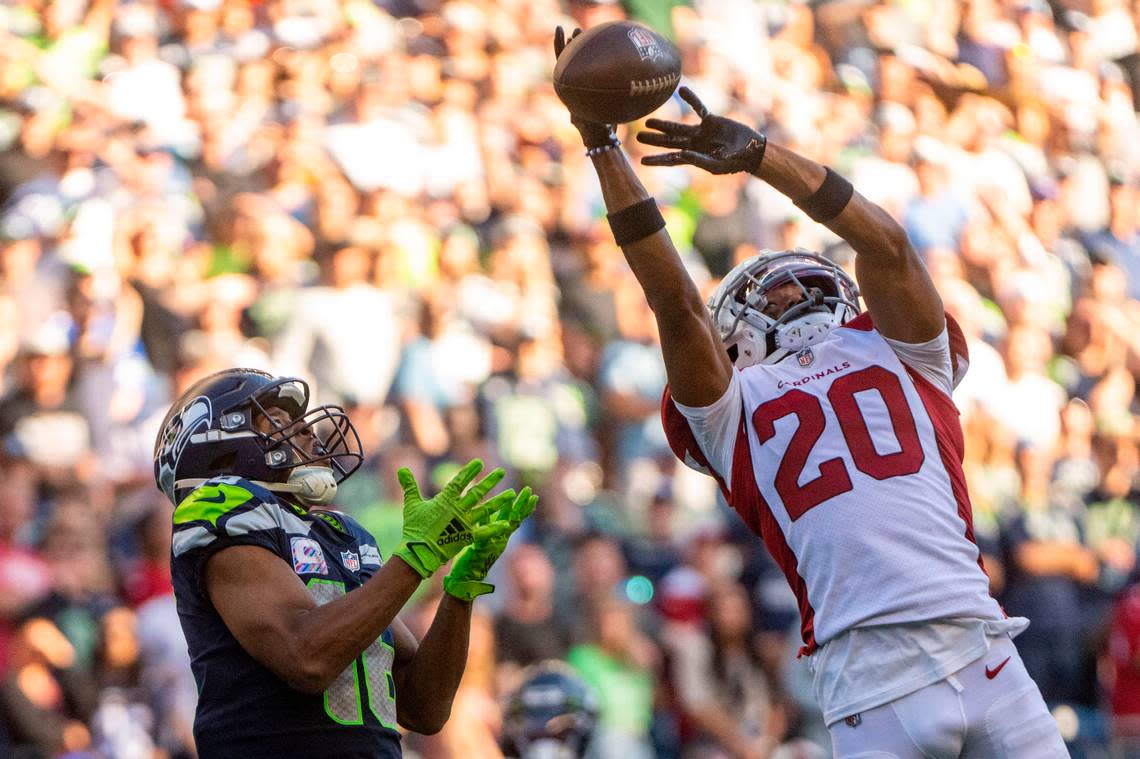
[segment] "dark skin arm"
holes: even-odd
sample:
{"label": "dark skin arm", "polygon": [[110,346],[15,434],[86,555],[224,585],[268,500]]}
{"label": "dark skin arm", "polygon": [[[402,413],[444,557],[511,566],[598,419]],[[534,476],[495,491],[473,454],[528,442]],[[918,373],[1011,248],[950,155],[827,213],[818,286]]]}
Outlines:
{"label": "dark skin arm", "polygon": [[280,557],[258,546],[235,546],[223,549],[208,560],[205,571],[206,590],[218,613],[245,651],[293,688],[309,694],[321,694],[350,663],[394,622],[396,615],[420,583],[421,577],[402,560],[391,560],[359,588],[319,607],[303,583]]}
{"label": "dark skin arm", "polygon": [[320,695],[355,658],[391,625],[395,641],[396,657],[393,675],[397,686],[397,714],[401,727],[428,735],[439,731],[449,718],[453,697],[466,664],[471,604],[446,595],[427,634],[421,643],[396,616],[420,582],[420,576],[400,559],[392,559],[358,589],[319,607],[304,585],[287,564],[268,550],[254,546],[234,546],[218,552],[206,565],[206,585],[211,601],[236,639],[249,654],[296,690]]}
{"label": "dark skin arm", "polygon": [[423,734],[434,734],[442,728],[449,718],[453,701],[465,668],[468,653],[472,604],[445,593],[424,638],[417,642],[413,633],[398,619],[393,627],[396,655],[393,676],[396,684],[398,721],[407,729]]}
{"label": "dark skin arm", "polygon": [[[696,286],[687,272],[667,232],[663,229],[654,234],[622,247],[622,252],[639,282],[652,309],[661,335],[662,351],[671,393],[677,402],[687,406],[702,407],[710,405],[722,397],[728,387],[733,369],[722,342]],[[614,148],[592,158],[599,179],[607,210],[611,213],[625,208],[649,197],[623,151]]]}
{"label": "dark skin arm", "polygon": [[[663,359],[672,396],[679,403],[690,406],[707,406],[722,397],[728,386],[733,368],[696,285],[689,276],[668,234],[663,229],[642,239],[622,247],[623,254],[637,279],[653,312],[661,337]],[[624,209],[650,197],[621,148],[612,148],[594,155],[592,161],[598,177],[607,211],[611,213]],[[618,144],[611,126],[578,121],[571,114],[571,120],[579,131],[587,148]],[[561,55],[568,41],[563,29],[559,26],[555,31],[553,45],[556,59]],[[569,39],[576,37],[581,31],[576,29]]]}
{"label": "dark skin arm", "polygon": [[[853,247],[856,253],[856,277],[877,329],[886,337],[909,343],[921,343],[935,338],[946,325],[942,302],[927,271],[899,225],[885,210],[855,192],[843,210],[824,224]],[[714,173],[750,172],[797,203],[807,199],[821,187],[826,175],[825,167],[786,148],[766,141],[761,134],[741,123],[710,113],[691,90],[681,87],[680,94],[701,118],[700,124],[684,124],[653,119],[647,121],[648,130],[637,135],[639,142],[677,150],[644,158],[643,164],[661,166],[690,164]]]}
{"label": "dark skin arm", "polygon": [[[855,192],[843,211],[824,225],[851,245],[855,252],[856,278],[877,330],[886,337],[909,343],[922,343],[937,337],[946,324],[942,302],[926,269],[902,228],[885,210]],[[794,201],[806,199],[822,185],[827,171],[823,166],[776,144],[768,143],[762,163],[754,174]]]}

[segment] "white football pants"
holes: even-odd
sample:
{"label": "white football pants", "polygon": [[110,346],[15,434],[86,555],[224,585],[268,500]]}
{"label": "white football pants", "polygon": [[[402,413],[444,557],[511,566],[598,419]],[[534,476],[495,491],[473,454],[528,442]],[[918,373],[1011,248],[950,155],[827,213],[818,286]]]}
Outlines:
{"label": "white football pants", "polygon": [[1056,725],[1033,680],[1028,675],[1011,639],[1004,637],[995,639],[987,653],[951,676],[894,701],[834,723],[830,728],[835,759],[1065,759],[1069,756]]}

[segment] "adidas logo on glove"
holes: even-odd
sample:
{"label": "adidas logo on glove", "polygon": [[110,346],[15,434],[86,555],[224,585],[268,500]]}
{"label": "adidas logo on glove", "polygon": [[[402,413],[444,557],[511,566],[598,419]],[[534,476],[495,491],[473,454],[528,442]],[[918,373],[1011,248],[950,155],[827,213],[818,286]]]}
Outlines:
{"label": "adidas logo on glove", "polygon": [[473,539],[470,531],[466,530],[458,520],[455,519],[446,526],[443,534],[437,540],[437,545],[448,545],[457,542],[469,542]]}

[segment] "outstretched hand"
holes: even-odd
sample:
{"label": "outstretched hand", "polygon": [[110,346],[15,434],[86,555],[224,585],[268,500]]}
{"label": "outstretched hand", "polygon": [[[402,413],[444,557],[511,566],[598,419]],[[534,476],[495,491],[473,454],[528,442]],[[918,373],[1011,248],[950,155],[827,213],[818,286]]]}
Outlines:
{"label": "outstretched hand", "polygon": [[[617,143],[617,138],[614,129],[614,125],[585,121],[577,118],[571,112],[571,122],[578,130],[585,146],[589,149],[601,147]],[[575,28],[568,39],[562,26],[556,26],[553,42],[556,62],[561,55],[567,44],[581,34],[581,28]]]}
{"label": "outstretched hand", "polygon": [[737,121],[711,114],[694,92],[687,87],[680,87],[679,94],[694,110],[701,119],[699,124],[686,124],[653,118],[646,121],[646,130],[637,135],[638,141],[648,145],[676,149],[672,152],[643,157],[641,163],[650,166],[670,166],[690,164],[714,174],[725,174],[739,172],[755,172],[760,166],[766,147],[766,139],[763,134]]}
{"label": "outstretched hand", "polygon": [[444,581],[444,590],[454,597],[469,601],[480,595],[493,592],[494,586],[484,581],[492,566],[504,552],[511,537],[527,517],[535,510],[538,500],[529,487],[525,487],[513,501],[504,500],[500,509],[476,536],[473,543],[459,554]]}
{"label": "outstretched hand", "polygon": [[404,494],[404,521],[401,546],[394,552],[424,578],[431,576],[440,566],[476,540],[496,537],[507,529],[490,518],[515,500],[514,490],[507,490],[482,503],[483,498],[505,475],[504,469],[496,469],[468,489],[469,485],[484,467],[482,461],[475,459],[462,468],[434,498],[425,501],[410,470],[402,468],[396,473]]}

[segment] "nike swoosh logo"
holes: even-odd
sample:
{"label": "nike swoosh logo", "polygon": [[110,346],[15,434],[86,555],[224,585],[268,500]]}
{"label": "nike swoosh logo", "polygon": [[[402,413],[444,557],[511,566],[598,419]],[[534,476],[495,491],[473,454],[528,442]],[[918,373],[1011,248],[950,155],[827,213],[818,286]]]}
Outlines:
{"label": "nike swoosh logo", "polygon": [[200,496],[195,499],[196,501],[201,502],[218,504],[222,504],[226,502],[227,496],[219,491],[215,496],[211,497]]}
{"label": "nike swoosh logo", "polygon": [[988,665],[985,669],[985,675],[988,679],[992,679],[997,676],[1004,667],[1009,661],[1011,657],[1007,657],[1002,662],[992,669]]}

